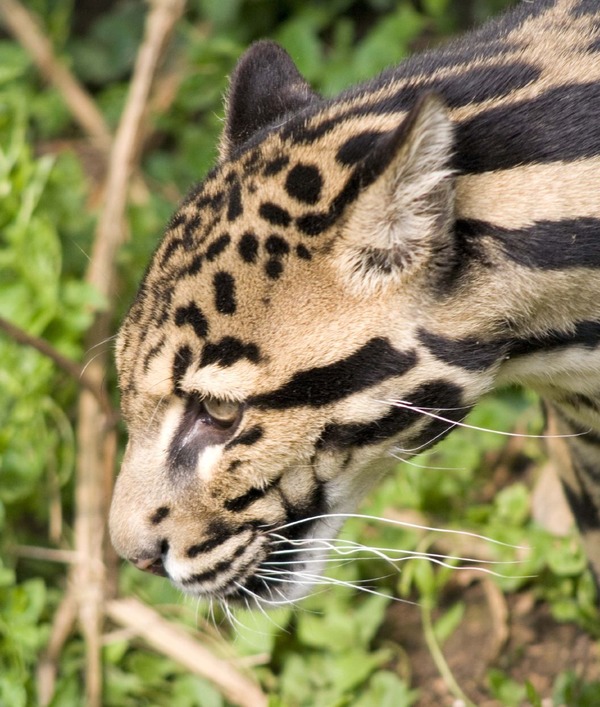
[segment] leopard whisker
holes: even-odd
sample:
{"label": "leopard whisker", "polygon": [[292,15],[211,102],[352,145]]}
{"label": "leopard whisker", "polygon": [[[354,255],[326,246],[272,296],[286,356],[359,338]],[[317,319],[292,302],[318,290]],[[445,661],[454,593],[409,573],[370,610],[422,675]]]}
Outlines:
{"label": "leopard whisker", "polygon": [[432,411],[434,409],[423,408],[412,405],[409,401],[397,400],[378,401],[408,410],[410,410],[431,418],[444,422],[449,423],[452,427],[456,426],[481,432],[486,432],[502,436],[533,439],[547,439],[577,437],[587,433],[584,432],[565,434],[543,434],[539,435],[511,432],[496,430],[466,423],[447,418]]}
{"label": "leopard whisker", "polygon": [[[423,530],[433,532],[474,538],[488,542],[496,545],[513,549],[530,550],[528,546],[515,545],[508,543],[470,531],[461,530],[449,528],[438,528],[416,523],[366,514],[356,513],[330,513],[328,514],[321,514],[293,521],[279,526],[268,534],[272,534],[306,523],[311,523],[317,520],[336,519],[344,519],[355,518],[361,520],[373,521],[388,525],[419,530]],[[287,542],[294,542],[294,540],[290,540]]]}

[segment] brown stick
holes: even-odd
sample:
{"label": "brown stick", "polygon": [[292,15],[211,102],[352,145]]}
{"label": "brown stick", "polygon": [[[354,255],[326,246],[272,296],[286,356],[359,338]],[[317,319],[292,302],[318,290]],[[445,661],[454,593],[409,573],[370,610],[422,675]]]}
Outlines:
{"label": "brown stick", "polygon": [[108,151],[111,144],[111,135],[102,115],[91,97],[68,69],[56,58],[51,44],[36,17],[16,0],[0,0],[0,10],[10,31],[27,51],[44,77],[59,90],[74,117],[83,129],[103,151]]}
{"label": "brown stick", "polygon": [[90,391],[94,396],[111,422],[116,421],[118,414],[111,404],[102,386],[98,386],[86,373],[85,368],[75,361],[63,355],[46,340],[32,335],[0,316],[0,329],[4,331],[16,342],[22,345],[30,346],[49,358],[61,369],[76,380],[80,385]]}
{"label": "brown stick", "polygon": [[[106,561],[115,563],[105,538],[105,523],[112,484],[117,446],[114,430],[107,430],[104,416],[95,399],[84,391],[80,396],[79,415],[75,537],[76,549],[82,559],[75,571],[75,584],[79,589],[79,618],[86,645],[86,707],[100,707],[102,690],[101,667],[101,634],[106,592]],[[106,339],[110,333],[112,305],[114,301],[116,278],[116,255],[127,235],[125,213],[129,183],[138,154],[139,136],[152,82],[167,40],[184,7],[184,0],[155,0],[148,15],[143,43],[139,51],[127,100],[110,154],[104,205],[97,228],[87,279],[109,301],[109,309],[98,317],[89,332],[86,343],[89,348]],[[105,378],[106,354],[102,353],[89,364],[88,376],[98,384]]]}
{"label": "brown stick", "polygon": [[195,674],[213,682],[227,699],[242,707],[266,707],[267,699],[258,686],[227,662],[218,658],[202,646],[183,629],[172,624],[155,611],[133,598],[110,601],[107,605],[107,614],[117,623],[125,627],[132,629],[152,647],[173,659]]}
{"label": "brown stick", "polygon": [[40,659],[37,670],[37,678],[38,696],[40,707],[46,707],[51,701],[54,691],[58,661],[62,648],[71,631],[77,616],[77,604],[74,591],[68,589],[55,614],[48,644]]}

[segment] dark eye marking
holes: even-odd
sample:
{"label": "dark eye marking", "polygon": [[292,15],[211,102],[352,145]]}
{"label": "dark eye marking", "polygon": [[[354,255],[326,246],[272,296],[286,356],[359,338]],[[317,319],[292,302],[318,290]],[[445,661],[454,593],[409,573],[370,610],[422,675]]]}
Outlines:
{"label": "dark eye marking", "polygon": [[299,371],[290,378],[288,382],[276,390],[251,398],[248,403],[262,408],[285,409],[302,406],[321,407],[336,402],[392,377],[403,375],[418,363],[415,350],[403,351],[396,350],[386,338],[374,338],[346,357],[328,365]]}

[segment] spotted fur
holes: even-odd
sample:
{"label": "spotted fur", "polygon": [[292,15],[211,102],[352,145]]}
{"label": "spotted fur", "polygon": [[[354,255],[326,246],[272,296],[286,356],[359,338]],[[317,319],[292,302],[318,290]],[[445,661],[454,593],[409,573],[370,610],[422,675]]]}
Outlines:
{"label": "spotted fur", "polygon": [[[593,571],[600,577],[600,11],[596,0],[535,0],[442,49],[417,56],[330,101],[313,92],[284,51],[272,42],[258,42],[241,59],[232,75],[218,165],[180,206],[155,254],[119,335],[117,355],[123,411],[131,434],[111,509],[111,535],[117,551],[140,567],[166,575],[185,592],[231,599],[275,596],[261,573],[274,558],[273,531],[299,571],[321,556],[294,554],[293,539],[331,536],[341,521],[313,517],[351,511],[387,468],[390,449],[405,459],[443,437],[483,394],[505,384],[526,384],[542,394],[555,430],[577,436],[555,441],[566,495],[577,518]],[[301,583],[278,585],[275,598],[297,597],[306,590]],[[419,414],[418,408],[440,411],[449,422]]]}

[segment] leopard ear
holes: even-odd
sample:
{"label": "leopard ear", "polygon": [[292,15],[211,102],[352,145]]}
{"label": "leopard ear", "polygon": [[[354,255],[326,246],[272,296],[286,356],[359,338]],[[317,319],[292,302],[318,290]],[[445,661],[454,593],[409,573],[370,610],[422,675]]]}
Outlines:
{"label": "leopard ear", "polygon": [[265,40],[255,43],[245,52],[238,62],[231,77],[228,93],[226,98],[225,125],[220,144],[220,160],[228,158],[235,149],[244,143],[259,130],[281,119],[286,115],[299,110],[320,98],[301,75],[287,52],[274,42]]}
{"label": "leopard ear", "polygon": [[342,237],[338,242],[338,262],[344,278],[359,292],[370,292],[381,286],[400,282],[428,265],[447,267],[452,251],[452,225],[454,218],[454,179],[449,165],[453,146],[453,130],[443,102],[434,94],[427,94],[420,99],[399,127],[392,132],[381,134],[358,163],[361,187],[344,223]]}

